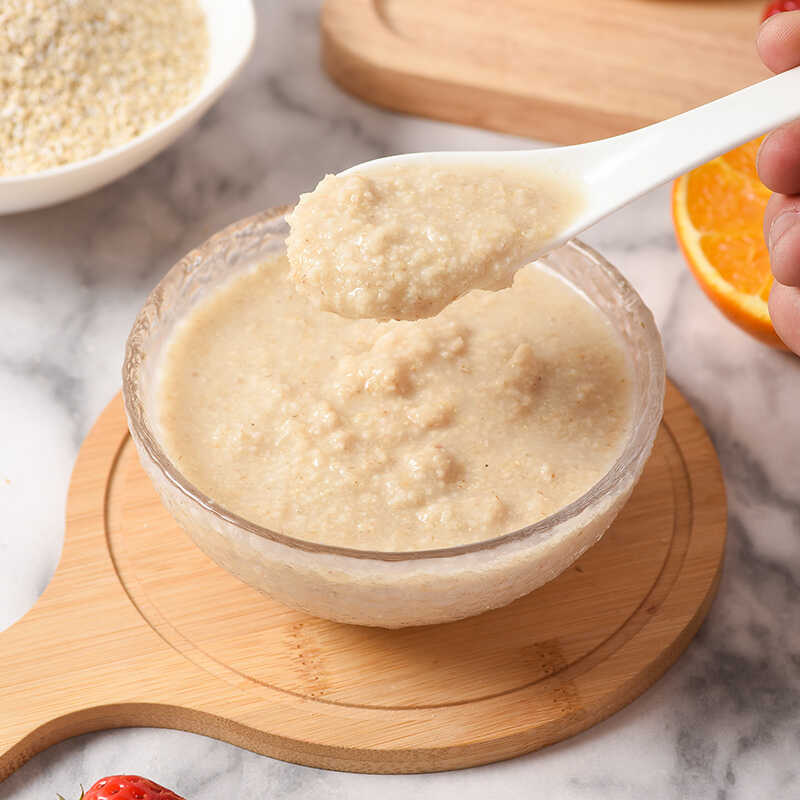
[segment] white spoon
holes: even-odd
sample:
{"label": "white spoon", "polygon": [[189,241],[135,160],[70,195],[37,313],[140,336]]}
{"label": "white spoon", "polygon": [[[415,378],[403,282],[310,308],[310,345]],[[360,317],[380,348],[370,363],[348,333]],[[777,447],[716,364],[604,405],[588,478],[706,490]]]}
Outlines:
{"label": "white spoon", "polygon": [[399,155],[369,161],[346,170],[344,174],[397,164],[408,166],[426,164],[441,166],[448,164],[515,167],[541,174],[556,174],[583,186],[585,202],[581,211],[558,235],[545,241],[536,252],[526,253],[519,266],[564,243],[602,218],[655,187],[763,133],[800,117],[800,66],[674,117],[619,136],[578,145],[531,150],[509,151],[430,152]]}

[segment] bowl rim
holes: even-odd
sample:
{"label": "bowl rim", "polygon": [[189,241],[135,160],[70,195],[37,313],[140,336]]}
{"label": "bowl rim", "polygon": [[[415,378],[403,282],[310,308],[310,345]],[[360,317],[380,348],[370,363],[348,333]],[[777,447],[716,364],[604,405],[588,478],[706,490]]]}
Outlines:
{"label": "bowl rim", "polygon": [[188,253],[169,270],[150,293],[137,316],[127,340],[123,365],[123,400],[131,436],[138,448],[143,448],[152,463],[169,483],[190,501],[227,524],[249,533],[296,550],[359,559],[386,561],[421,561],[434,558],[446,558],[490,550],[547,533],[579,517],[587,508],[613,492],[625,479],[643,455],[649,453],[661,422],[665,387],[665,359],[661,338],[652,313],[640,296],[624,276],[594,249],[577,239],[570,240],[559,249],[569,249],[592,262],[610,278],[620,291],[625,312],[636,316],[648,343],[649,380],[644,392],[645,401],[641,415],[633,420],[630,434],[620,455],[606,473],[579,497],[552,514],[530,525],[492,538],[450,547],[408,551],[370,550],[318,543],[274,531],[252,522],[219,504],[189,481],[169,459],[146,420],[139,390],[138,373],[143,360],[137,357],[136,337],[149,326],[143,312],[157,303],[167,286],[178,273],[189,275],[212,253],[250,227],[281,224],[293,205],[273,207],[230,224]]}
{"label": "bowl rim", "polygon": [[[256,32],[255,11],[252,0],[242,0],[242,18],[246,26],[247,36],[241,40],[238,54],[228,70],[213,82],[209,82],[208,72],[199,89],[184,103],[176,108],[168,117],[129,140],[114,147],[105,149],[86,158],[38,171],[11,175],[0,175],[0,188],[13,187],[40,180],[69,175],[114,160],[125,153],[145,145],[173,126],[180,120],[209,105],[222,93],[238,74],[246,62],[253,48]],[[208,23],[208,14],[200,2],[201,9]],[[209,25],[209,37],[213,36],[213,27]]]}

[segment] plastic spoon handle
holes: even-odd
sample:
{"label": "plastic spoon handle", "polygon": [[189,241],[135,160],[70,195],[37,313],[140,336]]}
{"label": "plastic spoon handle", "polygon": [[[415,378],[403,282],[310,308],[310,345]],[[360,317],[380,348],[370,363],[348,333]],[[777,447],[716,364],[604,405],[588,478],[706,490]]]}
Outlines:
{"label": "plastic spoon handle", "polygon": [[[679,115],[630,133],[575,148],[586,148],[584,174],[587,184],[604,195],[604,202],[592,202],[594,215],[598,218],[651,189],[721,154],[770,130],[800,117],[800,66]],[[582,227],[589,223],[582,219]]]}

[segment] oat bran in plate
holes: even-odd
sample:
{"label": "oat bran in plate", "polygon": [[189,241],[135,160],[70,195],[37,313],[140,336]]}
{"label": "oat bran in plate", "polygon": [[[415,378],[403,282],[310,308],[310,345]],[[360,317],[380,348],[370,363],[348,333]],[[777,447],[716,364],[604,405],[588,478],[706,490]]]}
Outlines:
{"label": "oat bran in plate", "polygon": [[1,0],[0,5],[0,177],[28,174],[80,161],[127,142],[166,119],[199,90],[207,70],[209,45],[205,17],[196,0]]}

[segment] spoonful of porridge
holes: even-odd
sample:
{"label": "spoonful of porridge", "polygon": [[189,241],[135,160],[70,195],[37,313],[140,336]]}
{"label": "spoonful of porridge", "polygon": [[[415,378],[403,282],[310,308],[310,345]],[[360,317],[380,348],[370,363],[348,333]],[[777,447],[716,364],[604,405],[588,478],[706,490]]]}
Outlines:
{"label": "spoonful of porridge", "polygon": [[675,117],[620,136],[579,145],[525,151],[416,153],[377,159],[324,178],[313,192],[302,195],[289,219],[290,233],[287,243],[291,281],[318,307],[350,318],[417,319],[435,315],[456,298],[473,289],[499,289],[509,286],[515,271],[647,191],[744,142],[800,116],[800,66]]}

